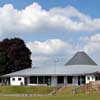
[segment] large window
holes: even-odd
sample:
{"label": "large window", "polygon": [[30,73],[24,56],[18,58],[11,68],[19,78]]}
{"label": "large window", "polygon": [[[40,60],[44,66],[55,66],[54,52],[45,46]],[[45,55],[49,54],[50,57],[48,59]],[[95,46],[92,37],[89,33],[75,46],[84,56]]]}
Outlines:
{"label": "large window", "polygon": [[50,85],[51,83],[51,76],[30,76],[30,84],[45,84]]}
{"label": "large window", "polygon": [[38,76],[38,82],[39,84],[43,84],[44,82],[44,77],[42,76]]}
{"label": "large window", "polygon": [[37,76],[30,76],[30,84],[37,84]]}
{"label": "large window", "polygon": [[73,77],[72,76],[68,76],[67,78],[68,84],[72,84],[72,81]]}
{"label": "large window", "polygon": [[45,76],[45,84],[50,85],[51,83],[51,76]]}
{"label": "large window", "polygon": [[57,83],[59,84],[64,83],[64,76],[58,76],[57,79]]}
{"label": "large window", "polygon": [[96,76],[96,80],[100,80],[100,76]]}
{"label": "large window", "polygon": [[30,79],[30,84],[45,84],[50,85],[51,83],[51,76],[31,76]]}
{"label": "large window", "polygon": [[50,85],[51,83],[51,77],[49,76],[38,76],[38,83],[41,84],[45,84]]}

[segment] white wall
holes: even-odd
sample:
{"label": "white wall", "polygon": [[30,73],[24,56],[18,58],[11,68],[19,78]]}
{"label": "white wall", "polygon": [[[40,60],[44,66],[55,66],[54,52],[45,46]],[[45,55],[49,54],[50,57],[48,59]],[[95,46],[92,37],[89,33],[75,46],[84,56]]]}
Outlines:
{"label": "white wall", "polygon": [[95,76],[93,75],[86,75],[85,80],[86,78],[86,84],[92,81],[95,81]]}
{"label": "white wall", "polygon": [[[22,83],[24,86],[25,81],[24,83],[24,77],[11,77],[10,80],[10,85],[20,86]],[[21,80],[18,80],[18,78],[21,78]],[[14,79],[16,80],[13,80]]]}

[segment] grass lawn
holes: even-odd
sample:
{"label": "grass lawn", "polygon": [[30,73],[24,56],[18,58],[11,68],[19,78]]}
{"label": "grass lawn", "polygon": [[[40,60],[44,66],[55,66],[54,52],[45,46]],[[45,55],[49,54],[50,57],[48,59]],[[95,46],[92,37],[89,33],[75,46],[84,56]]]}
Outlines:
{"label": "grass lawn", "polygon": [[[100,93],[98,94],[92,94],[88,95],[90,94],[86,94],[82,92],[81,92],[78,94],[74,96],[73,94],[72,96],[72,87],[68,87],[63,90],[64,91],[59,92],[55,95],[49,96],[40,96],[26,97],[21,97],[7,96],[0,96],[0,100],[100,100]],[[24,86],[0,86],[0,94],[14,94],[19,93],[19,94],[23,93],[34,94],[46,94],[53,90],[55,88],[49,87],[38,87]]]}
{"label": "grass lawn", "polygon": [[58,96],[53,96],[39,97],[0,97],[0,100],[100,100],[100,95],[94,95],[88,96],[90,95],[86,96],[68,96],[64,95],[66,96],[56,95]]}
{"label": "grass lawn", "polygon": [[[53,87],[49,87],[37,86],[39,87],[33,86],[0,86],[0,94],[46,94],[50,93],[53,89]],[[0,98],[0,100],[1,100],[1,99]]]}

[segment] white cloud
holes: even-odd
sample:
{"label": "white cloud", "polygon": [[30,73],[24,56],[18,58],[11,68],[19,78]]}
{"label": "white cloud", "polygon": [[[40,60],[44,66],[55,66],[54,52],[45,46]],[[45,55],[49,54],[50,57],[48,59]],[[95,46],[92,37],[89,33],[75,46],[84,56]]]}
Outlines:
{"label": "white cloud", "polygon": [[63,50],[64,49],[66,49],[65,53],[67,50],[68,52],[71,51],[72,47],[73,46],[69,43],[63,41],[59,39],[49,39],[51,40],[42,41],[44,42],[37,41],[29,42],[25,45],[27,45],[27,47],[29,47],[33,54],[33,55],[40,54],[50,55],[55,54]]}
{"label": "white cloud", "polygon": [[84,50],[89,53],[91,53],[89,54],[95,53],[99,51],[100,51],[100,33],[96,34],[89,36],[83,38],[84,43],[85,41]]}
{"label": "white cloud", "polygon": [[68,6],[64,8],[58,7],[52,8],[48,11],[44,9],[38,3],[34,3],[21,10],[18,10],[14,8],[12,4],[6,4],[2,7],[0,7],[0,34],[21,33],[23,34],[24,33],[58,33],[64,32],[67,33],[67,31],[78,31],[76,32],[83,31],[91,31],[100,30],[100,18],[95,18],[93,19],[87,15],[84,14],[79,11],[75,8],[71,6]]}
{"label": "white cloud", "polygon": [[75,53],[79,51],[84,51],[88,53],[89,55],[89,56],[93,57],[93,60],[94,58],[99,65],[100,60],[99,62],[100,56],[100,35],[99,33],[97,34],[85,37],[84,36],[81,42],[84,44],[80,45],[81,44],[77,45],[75,44],[74,46],[73,44],[66,41],[65,41],[58,39],[52,39],[44,41],[40,42],[42,41],[37,41],[27,42],[27,47],[29,47],[32,52],[32,55],[33,63],[40,64],[39,62],[44,63],[50,62],[51,64],[50,60],[51,62],[51,59],[54,64],[54,61],[57,57],[62,59],[63,58],[65,62],[63,63],[68,62],[66,61],[70,58],[67,58],[71,56]]}
{"label": "white cloud", "polygon": [[[67,59],[70,54],[71,55],[75,50],[75,48],[72,44],[59,39],[50,39],[48,40],[40,42],[42,41],[36,41],[28,42],[26,43],[27,47],[31,50],[32,54],[32,58],[33,64],[34,64],[38,65],[37,64],[41,65],[39,64],[45,64],[43,63],[47,64],[45,63],[49,64],[47,63],[53,64],[55,59],[58,58],[61,60],[65,58]],[[67,55],[67,58],[66,57]]]}
{"label": "white cloud", "polygon": [[100,33],[95,33],[94,35],[83,37],[81,39],[82,41],[80,42],[84,42],[83,49],[83,50],[89,54],[96,62],[96,63],[100,65]]}
{"label": "white cloud", "polygon": [[46,63],[49,59],[49,57],[41,55],[36,56],[38,55],[34,56],[32,56],[31,60],[32,58],[32,64],[35,65],[40,65]]}

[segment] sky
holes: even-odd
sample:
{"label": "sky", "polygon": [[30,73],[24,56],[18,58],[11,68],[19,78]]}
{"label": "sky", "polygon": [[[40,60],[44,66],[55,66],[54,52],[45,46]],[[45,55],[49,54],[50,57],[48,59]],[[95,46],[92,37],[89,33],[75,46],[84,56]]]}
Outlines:
{"label": "sky", "polygon": [[32,54],[31,59],[32,57],[33,65],[37,65],[56,64],[54,63],[61,64],[65,64],[76,52],[81,51],[85,51],[90,57],[94,59],[94,61],[98,64],[100,64],[100,12],[99,14],[100,8],[100,0],[0,0],[0,39],[2,40],[6,38],[11,38],[18,37],[24,40],[26,44],[27,47],[31,50]]}

